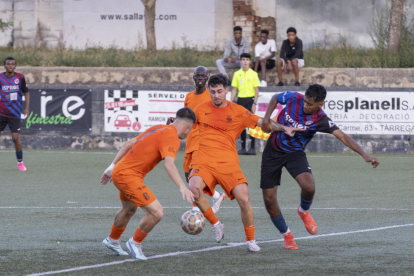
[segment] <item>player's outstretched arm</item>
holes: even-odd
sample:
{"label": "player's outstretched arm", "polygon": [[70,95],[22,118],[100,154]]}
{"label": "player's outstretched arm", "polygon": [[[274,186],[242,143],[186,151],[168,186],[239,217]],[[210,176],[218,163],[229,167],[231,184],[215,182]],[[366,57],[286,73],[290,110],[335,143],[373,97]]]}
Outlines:
{"label": "player's outstretched arm", "polygon": [[180,191],[182,195],[183,200],[187,200],[190,204],[194,202],[194,197],[193,193],[189,190],[181,178],[177,169],[174,163],[174,158],[170,156],[166,156],[164,159],[164,167],[166,171],[169,176],[180,189]]}
{"label": "player's outstretched arm", "polygon": [[[270,120],[268,124],[265,124],[265,122],[263,118],[260,118],[257,123],[256,126],[259,126],[264,132],[269,133],[280,131],[282,131],[286,133],[288,135],[292,137],[293,137],[296,132],[303,132],[306,130],[304,129],[297,128],[285,126],[276,122],[275,122],[272,120]],[[270,132],[269,130],[270,128]]]}
{"label": "player's outstretched arm", "polygon": [[353,139],[343,132],[341,130],[337,129],[332,134],[345,145],[362,156],[366,162],[370,162],[373,166],[373,168],[376,168],[379,164],[379,163],[376,157],[370,156],[366,154],[363,150]]}
{"label": "player's outstretched arm", "polygon": [[[270,118],[278,103],[277,98],[278,94],[274,94],[276,95],[273,95],[269,103],[264,117],[263,120],[262,126],[259,126],[264,132],[269,133],[274,131],[271,122]],[[285,131],[283,130],[278,130],[281,131]]]}
{"label": "player's outstretched arm", "polygon": [[115,164],[121,160],[124,155],[130,150],[135,143],[136,141],[136,139],[131,139],[123,144],[121,148],[110,166],[106,169],[101,177],[101,181],[100,181],[102,185],[105,185],[109,182],[107,181],[112,181],[112,176],[111,178],[112,171],[115,166]]}

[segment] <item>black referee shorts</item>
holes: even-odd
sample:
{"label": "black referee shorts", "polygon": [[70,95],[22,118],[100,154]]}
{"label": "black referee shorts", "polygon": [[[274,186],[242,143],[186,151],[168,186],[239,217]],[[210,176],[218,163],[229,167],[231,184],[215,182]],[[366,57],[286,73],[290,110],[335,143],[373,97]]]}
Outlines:
{"label": "black referee shorts", "polygon": [[250,97],[246,98],[238,98],[237,100],[237,104],[238,104],[244,107],[248,110],[250,111],[252,110],[252,106],[254,101],[254,97]]}
{"label": "black referee shorts", "polygon": [[7,125],[8,125],[11,131],[11,133],[20,133],[21,121],[19,118],[14,117],[12,118],[0,116],[0,132],[4,130]]}
{"label": "black referee shorts", "polygon": [[282,172],[282,169],[284,166],[293,178],[297,177],[300,174],[306,172],[312,173],[305,152],[301,151],[293,152],[289,153],[279,152],[275,150],[272,145],[270,140],[268,140],[266,146],[262,155],[261,174],[260,187],[263,189],[269,189],[274,187],[280,184]]}

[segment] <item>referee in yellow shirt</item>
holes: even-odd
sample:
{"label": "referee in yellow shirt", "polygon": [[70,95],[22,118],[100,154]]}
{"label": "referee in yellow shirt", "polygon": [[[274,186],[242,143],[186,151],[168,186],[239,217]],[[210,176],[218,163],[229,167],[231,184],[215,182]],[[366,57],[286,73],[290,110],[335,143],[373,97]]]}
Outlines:
{"label": "referee in yellow shirt", "polygon": [[[231,100],[233,103],[236,93],[238,97],[237,104],[241,105],[253,113],[255,113],[256,109],[259,92],[260,83],[257,72],[256,72],[250,68],[251,59],[251,55],[247,53],[243,53],[240,57],[240,61],[242,68],[234,73],[231,86],[233,87],[232,91]],[[251,148],[246,152],[246,129],[241,134],[241,139],[242,149],[237,153],[240,155],[256,155],[255,146],[255,138],[249,135],[251,140]]]}

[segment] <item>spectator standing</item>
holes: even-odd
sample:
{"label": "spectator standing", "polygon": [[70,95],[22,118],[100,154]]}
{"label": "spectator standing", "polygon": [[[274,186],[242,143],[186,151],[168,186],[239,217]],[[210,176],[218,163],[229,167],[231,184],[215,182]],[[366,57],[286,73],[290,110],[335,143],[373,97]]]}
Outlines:
{"label": "spectator standing", "polygon": [[255,47],[255,57],[256,59],[254,65],[254,71],[258,72],[261,71],[261,87],[267,87],[266,76],[266,70],[269,70],[275,67],[276,61],[275,53],[277,52],[276,43],[274,39],[268,39],[269,31],[267,30],[261,30],[260,37],[260,41]]}
{"label": "spectator standing", "polygon": [[276,86],[283,86],[282,75],[282,69],[284,69],[284,73],[288,73],[288,70],[293,70],[295,77],[295,86],[300,86],[299,79],[299,68],[303,67],[305,63],[304,61],[302,40],[299,39],[296,34],[297,32],[295,28],[291,27],[287,29],[287,33],[288,39],[283,41],[282,48],[280,54],[280,58],[277,62],[277,70],[278,74],[279,82]]}
{"label": "spectator standing", "polygon": [[[231,102],[233,102],[235,98],[236,94],[238,95],[237,104],[241,105],[254,114],[256,110],[258,95],[259,97],[259,91],[260,83],[258,78],[258,74],[250,68],[251,60],[251,55],[247,53],[243,53],[240,57],[241,60],[242,68],[234,73],[233,79],[231,85],[233,87],[231,97]],[[240,155],[256,155],[255,148],[255,138],[249,135],[251,140],[251,148],[246,152],[246,130],[245,128],[241,134],[241,143],[242,149],[237,153]]]}
{"label": "spectator standing", "polygon": [[240,55],[244,53],[249,53],[249,41],[242,36],[242,28],[239,26],[234,26],[234,38],[229,41],[226,45],[225,50],[223,55],[223,59],[219,59],[215,62],[220,73],[225,74],[223,75],[228,76],[226,72],[226,68],[241,68],[240,61]]}

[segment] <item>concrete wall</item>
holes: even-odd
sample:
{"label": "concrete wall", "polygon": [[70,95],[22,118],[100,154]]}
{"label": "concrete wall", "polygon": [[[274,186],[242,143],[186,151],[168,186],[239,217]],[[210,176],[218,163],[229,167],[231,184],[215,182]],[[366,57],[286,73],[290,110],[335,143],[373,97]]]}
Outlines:
{"label": "concrete wall", "polygon": [[[176,87],[193,85],[192,77],[194,68],[95,68],[47,67],[43,68],[37,67],[18,67],[17,71],[25,74],[28,84],[47,85],[131,85],[172,86]],[[318,83],[327,87],[348,87],[371,88],[414,88],[414,68],[398,69],[364,68],[305,68],[300,70],[300,83],[304,86],[308,86],[309,84]],[[271,70],[267,75],[268,86],[273,86],[278,82],[276,70]],[[294,78],[293,73],[283,75],[283,80],[286,85],[294,85]],[[212,74],[218,73],[217,68],[208,68]],[[229,76],[232,77],[234,70],[228,70]]]}

